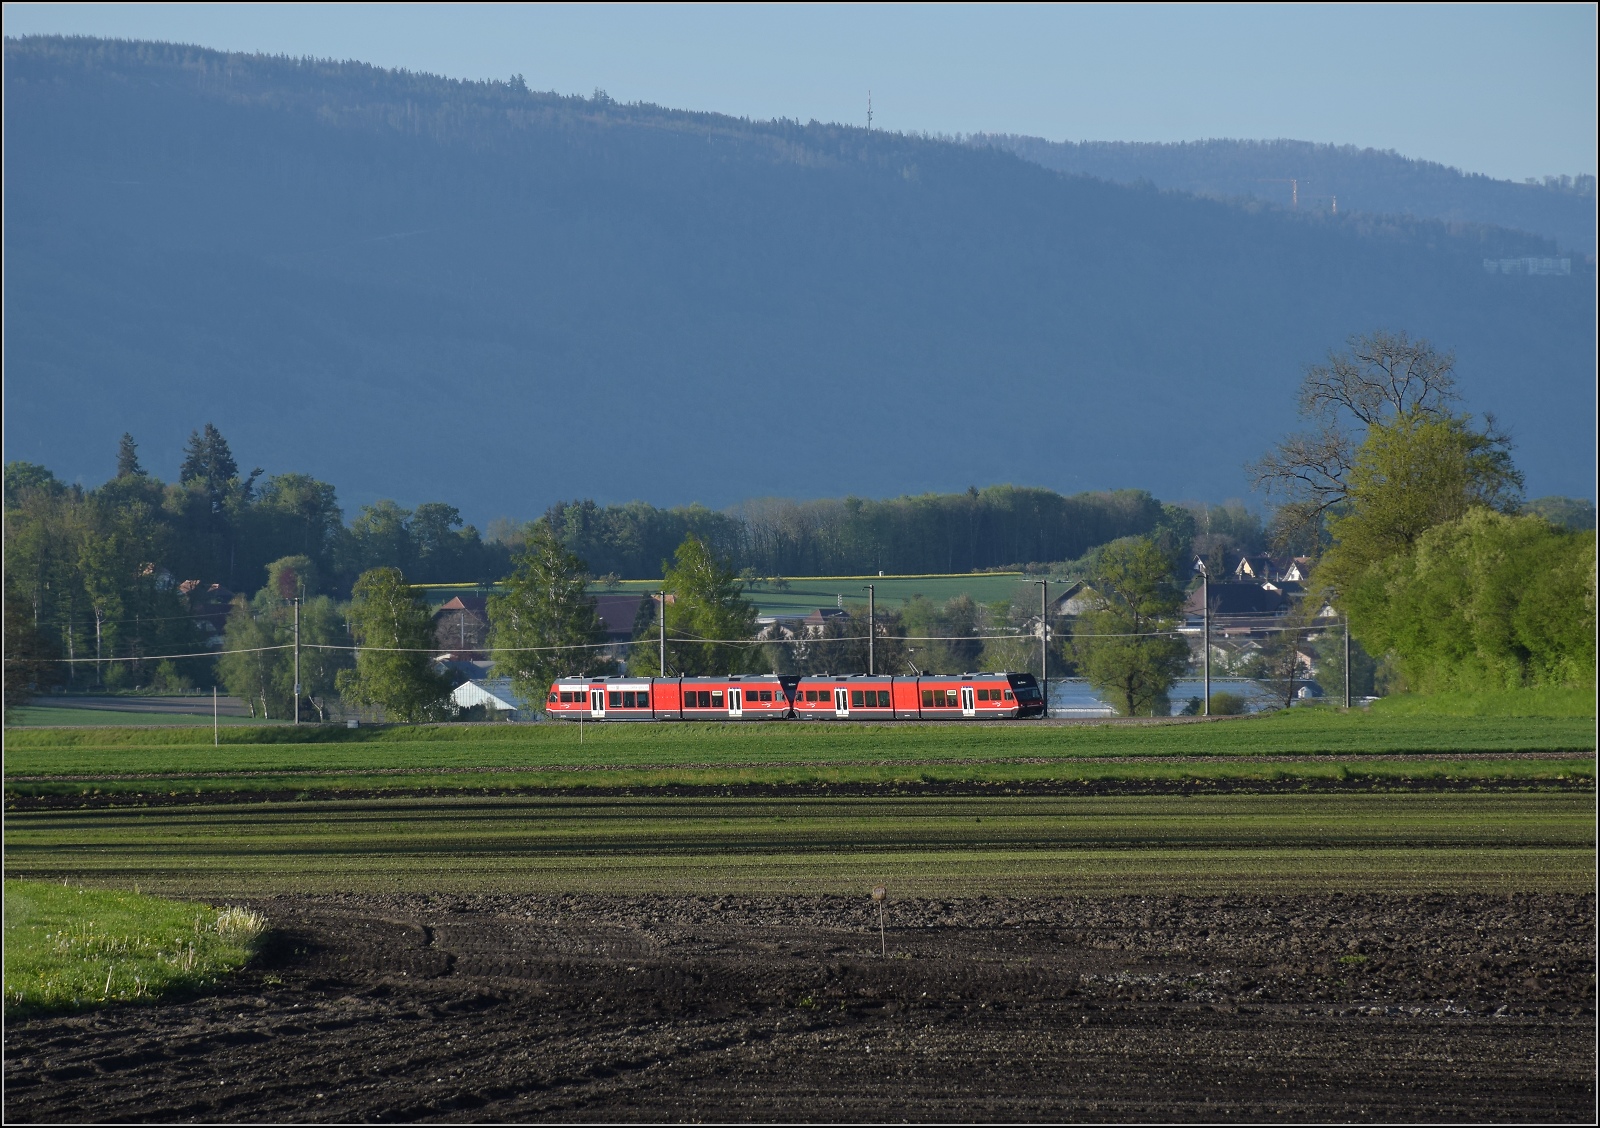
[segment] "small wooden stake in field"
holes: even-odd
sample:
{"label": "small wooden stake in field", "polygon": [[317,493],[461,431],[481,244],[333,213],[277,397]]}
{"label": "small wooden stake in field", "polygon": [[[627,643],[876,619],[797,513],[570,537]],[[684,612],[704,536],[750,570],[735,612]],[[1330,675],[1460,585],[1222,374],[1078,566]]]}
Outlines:
{"label": "small wooden stake in field", "polygon": [[878,907],[880,920],[880,937],[881,955],[886,959],[886,936],[884,920],[884,904],[887,894],[886,888],[880,885],[873,888],[871,895]]}

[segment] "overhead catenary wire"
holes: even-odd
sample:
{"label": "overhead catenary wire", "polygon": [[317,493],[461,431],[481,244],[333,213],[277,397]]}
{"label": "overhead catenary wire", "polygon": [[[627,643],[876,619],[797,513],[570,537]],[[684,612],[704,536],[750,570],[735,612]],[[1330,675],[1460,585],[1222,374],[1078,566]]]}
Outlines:
{"label": "overhead catenary wire", "polygon": [[[103,662],[135,662],[190,658],[202,658],[293,649],[293,642],[262,647],[169,654],[71,658],[5,658],[6,663],[30,663],[89,664]],[[692,636],[669,638],[669,643],[733,646],[801,645],[868,641],[868,635],[831,637],[819,636],[760,639],[715,639]],[[654,644],[656,639],[635,639],[541,646],[470,648],[488,650],[495,653],[523,653],[592,650]],[[383,647],[302,642],[300,648],[356,652],[441,654],[451,652],[443,647]],[[1034,638],[1032,634],[973,634],[952,636],[906,636],[876,635],[879,640],[918,642],[946,641],[965,642]],[[1177,628],[1156,631],[1073,633],[1070,638],[1110,638],[1180,637],[1191,633]],[[1251,626],[1253,632],[1302,632],[1329,629],[1318,625],[1299,626]]]}

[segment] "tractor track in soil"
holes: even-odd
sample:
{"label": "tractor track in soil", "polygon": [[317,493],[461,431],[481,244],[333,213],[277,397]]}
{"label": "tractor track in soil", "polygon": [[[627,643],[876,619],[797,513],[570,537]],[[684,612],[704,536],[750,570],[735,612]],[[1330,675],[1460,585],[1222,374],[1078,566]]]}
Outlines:
{"label": "tractor track in soil", "polygon": [[8,1020],[5,1055],[5,1121],[816,1120],[1450,1120],[1591,1121],[1595,1110],[1594,903],[1593,895],[1350,895],[930,900],[889,903],[886,959],[870,901],[835,897],[328,895],[257,898],[275,928],[260,959],[217,993],[162,1003]]}

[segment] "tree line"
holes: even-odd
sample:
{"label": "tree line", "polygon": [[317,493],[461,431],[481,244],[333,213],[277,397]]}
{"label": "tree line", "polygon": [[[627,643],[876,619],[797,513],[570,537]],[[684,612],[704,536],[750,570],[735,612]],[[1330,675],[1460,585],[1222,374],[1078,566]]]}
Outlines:
{"label": "tree line", "polygon": [[1165,505],[1143,490],[1089,492],[1066,496],[1047,489],[998,485],[957,494],[927,494],[879,500],[851,497],[805,501],[776,498],[750,500],[721,513],[699,506],[662,509],[641,502],[603,507],[590,500],[557,503],[544,516],[565,547],[586,561],[598,573],[640,578],[661,575],[660,565],[691,534],[739,569],[755,576],[963,573],[984,570],[1011,570],[1077,558],[1096,546],[1121,537],[1149,533],[1164,525],[1187,530],[1196,516],[1180,506]]}
{"label": "tree line", "polygon": [[[821,639],[800,643],[773,638],[759,656],[751,646],[754,610],[738,594],[752,577],[827,572],[931,572],[1006,567],[1082,569],[1104,543],[1141,534],[1155,536],[1176,555],[1191,543],[1247,549],[1260,540],[1260,523],[1241,506],[1170,506],[1135,490],[1073,495],[1006,486],[892,499],[761,500],[718,513],[699,506],[599,505],[591,500],[558,503],[535,523],[494,522],[486,537],[443,501],[407,509],[387,499],[363,506],[347,523],[334,486],[305,474],[244,470],[218,428],[208,423],[188,439],[176,481],[166,482],[143,465],[133,436],[121,437],[114,477],[94,489],[64,482],[42,465],[14,461],[4,468],[7,700],[14,702],[32,686],[64,685],[78,690],[178,689],[219,680],[261,716],[278,719],[293,712],[295,678],[284,657],[297,631],[302,647],[300,704],[307,716],[326,717],[333,704],[364,701],[354,679],[371,663],[351,649],[367,631],[359,611],[377,598],[379,572],[391,593],[409,585],[465,581],[506,584],[495,604],[497,637],[557,637],[579,643],[592,633],[578,612],[591,575],[661,576],[690,593],[667,610],[676,670],[767,668],[801,672],[848,669],[859,612]],[[958,599],[940,607],[920,600],[879,623],[885,633],[952,636],[1016,630],[1020,611]],[[519,578],[536,558],[546,558],[545,586],[558,559],[572,605],[548,621],[513,614]],[[939,642],[923,649],[923,668],[966,668],[982,662],[983,647]],[[726,640],[731,649],[704,646],[704,639]]]}
{"label": "tree line", "polygon": [[[80,688],[183,688],[215,676],[266,718],[366,706],[412,722],[446,715],[449,680],[431,667],[432,613],[416,586],[470,577],[501,581],[488,607],[496,668],[535,701],[556,675],[616,672],[589,587],[597,568],[660,575],[673,600],[642,605],[634,638],[655,641],[665,616],[666,674],[847,672],[865,668],[868,635],[881,673],[1035,667],[1039,624],[1027,601],[917,600],[869,620],[860,606],[804,635],[775,623],[760,633],[746,582],[783,571],[968,571],[1004,561],[1085,578],[1093,606],[1073,623],[1051,622],[1046,661],[1052,673],[1082,673],[1126,716],[1166,712],[1169,688],[1191,662],[1177,614],[1199,562],[1217,577],[1228,559],[1268,544],[1312,556],[1314,584],[1253,661],[1264,684],[1292,687],[1316,610],[1329,600],[1350,624],[1353,668],[1397,690],[1594,686],[1596,580],[1594,506],[1569,499],[1522,500],[1522,477],[1495,422],[1459,411],[1451,355],[1394,332],[1352,337],[1348,350],[1306,370],[1299,400],[1310,429],[1286,438],[1252,467],[1258,483],[1279,499],[1268,528],[1244,505],[1164,505],[1140,490],[1070,496],[1008,486],[889,500],[755,501],[730,511],[564,502],[524,527],[501,522],[486,539],[443,502],[407,510],[388,500],[364,507],[347,526],[332,486],[301,474],[242,473],[224,437],[211,424],[191,435],[176,483],[163,483],[141,466],[133,437],[123,436],[115,477],[94,490],[61,483],[46,467],[16,462],[5,466],[5,618],[7,707],[35,688],[66,682]],[[229,588],[219,657],[179,576]],[[626,659],[630,674],[663,673],[658,647],[637,644]],[[1344,656],[1321,640],[1325,661],[1336,667]],[[299,639],[298,689],[288,650]]]}

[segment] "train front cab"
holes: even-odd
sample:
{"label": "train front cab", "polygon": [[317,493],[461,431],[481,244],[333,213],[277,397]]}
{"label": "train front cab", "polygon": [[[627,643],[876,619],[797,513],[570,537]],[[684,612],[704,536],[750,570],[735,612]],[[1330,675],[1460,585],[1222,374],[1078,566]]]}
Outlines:
{"label": "train front cab", "polygon": [[1044,700],[1038,681],[1033,674],[1025,673],[1007,673],[1006,677],[1010,691],[1015,697],[1018,709],[1014,715],[1025,718],[1045,717],[1047,711],[1047,704]]}

